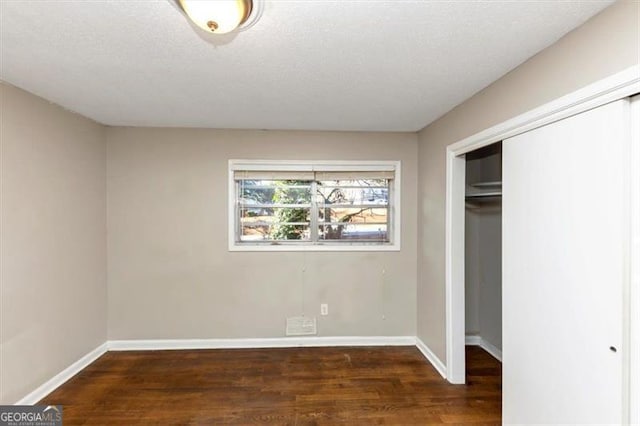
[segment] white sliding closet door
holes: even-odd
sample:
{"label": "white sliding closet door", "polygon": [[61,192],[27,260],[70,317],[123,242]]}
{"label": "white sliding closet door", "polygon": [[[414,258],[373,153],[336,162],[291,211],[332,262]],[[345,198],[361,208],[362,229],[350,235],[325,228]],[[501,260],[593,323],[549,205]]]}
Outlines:
{"label": "white sliding closet door", "polygon": [[623,420],[623,361],[625,357],[623,342],[623,295],[627,263],[629,223],[628,185],[629,100],[621,100],[503,141],[503,421],[508,424],[619,423]]}

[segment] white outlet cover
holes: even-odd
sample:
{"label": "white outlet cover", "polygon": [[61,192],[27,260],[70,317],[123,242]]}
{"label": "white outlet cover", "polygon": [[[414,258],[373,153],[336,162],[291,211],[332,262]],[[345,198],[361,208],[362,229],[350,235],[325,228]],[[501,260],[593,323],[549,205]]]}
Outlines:
{"label": "white outlet cover", "polygon": [[321,315],[323,316],[327,316],[328,314],[328,304],[321,304]]}

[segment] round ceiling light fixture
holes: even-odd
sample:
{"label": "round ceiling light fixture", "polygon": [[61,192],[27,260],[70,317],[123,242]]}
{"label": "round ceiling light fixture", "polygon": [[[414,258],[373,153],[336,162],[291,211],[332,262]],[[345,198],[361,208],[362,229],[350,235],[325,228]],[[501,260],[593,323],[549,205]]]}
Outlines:
{"label": "round ceiling light fixture", "polygon": [[233,31],[237,29],[245,29],[254,24],[257,20],[262,12],[262,0],[179,0],[179,4],[189,18],[200,28],[208,33],[217,34],[225,34]]}

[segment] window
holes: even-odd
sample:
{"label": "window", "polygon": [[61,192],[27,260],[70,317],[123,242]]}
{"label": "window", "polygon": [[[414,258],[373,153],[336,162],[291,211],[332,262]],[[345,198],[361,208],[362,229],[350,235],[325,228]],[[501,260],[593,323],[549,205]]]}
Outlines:
{"label": "window", "polygon": [[229,250],[400,250],[399,211],[400,163],[392,161],[370,162],[339,162],[230,160],[229,165],[230,186],[229,209]]}

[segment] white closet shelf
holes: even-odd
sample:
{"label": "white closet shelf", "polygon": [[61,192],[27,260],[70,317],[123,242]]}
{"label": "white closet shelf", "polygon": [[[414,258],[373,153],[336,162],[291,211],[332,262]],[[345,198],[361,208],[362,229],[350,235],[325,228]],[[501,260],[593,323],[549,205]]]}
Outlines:
{"label": "white closet shelf", "polygon": [[502,197],[502,181],[492,181],[490,182],[480,182],[469,185],[467,185],[466,194],[466,199],[471,199],[475,200],[480,199]]}
{"label": "white closet shelf", "polygon": [[488,182],[480,182],[472,184],[471,185],[472,187],[477,188],[501,188],[502,186],[502,182],[500,181],[492,181]]}

